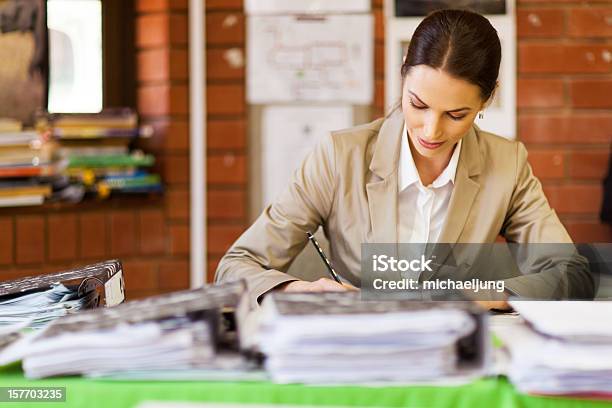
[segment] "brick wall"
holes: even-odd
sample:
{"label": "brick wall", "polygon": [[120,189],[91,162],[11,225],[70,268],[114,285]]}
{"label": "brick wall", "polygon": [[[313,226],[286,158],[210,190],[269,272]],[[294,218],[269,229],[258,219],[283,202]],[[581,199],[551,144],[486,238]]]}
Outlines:
{"label": "brick wall", "polygon": [[206,5],[206,58],[207,80],[207,163],[208,191],[207,196],[208,216],[208,281],[212,280],[218,261],[229,247],[247,226],[247,171],[248,167],[247,146],[247,120],[245,78],[245,19],[242,0],[207,0]]}
{"label": "brick wall", "polygon": [[60,270],[109,258],[121,258],[124,263],[128,298],[136,298],[174,289],[187,288],[189,283],[188,140],[187,36],[187,0],[138,0],[136,17],[138,77],[138,109],[145,122],[153,123],[158,131],[155,137],[143,146],[154,151],[159,159],[158,168],[169,188],[163,197],[115,198],[104,201],[90,200],[77,204],[47,204],[37,207],[0,209],[0,279],[4,280]]}
{"label": "brick wall", "polygon": [[519,138],[526,144],[535,174],[541,179],[550,204],[557,212],[573,238],[576,242],[612,242],[612,228],[600,223],[598,217],[602,200],[602,180],[606,172],[612,137],[612,6],[610,1],[566,1],[519,0],[517,9],[518,57],[517,99]]}

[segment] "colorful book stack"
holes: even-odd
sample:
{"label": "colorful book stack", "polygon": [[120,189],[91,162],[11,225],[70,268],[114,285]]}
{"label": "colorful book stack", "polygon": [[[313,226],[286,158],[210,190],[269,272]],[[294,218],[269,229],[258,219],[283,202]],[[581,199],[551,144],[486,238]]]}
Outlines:
{"label": "colorful book stack", "polygon": [[39,122],[40,128],[46,128],[58,144],[58,155],[66,165],[62,173],[69,178],[71,184],[82,185],[87,193],[94,193],[103,198],[116,193],[148,193],[161,191],[160,176],[145,170],[154,164],[155,158],[138,150],[132,150],[133,143],[138,137],[150,135],[148,128],[139,128],[137,114],[130,108],[106,109],[98,114],[53,114],[48,117],[46,122]]}
{"label": "colorful book stack", "polygon": [[0,207],[36,205],[42,204],[47,196],[51,195],[50,179],[56,172],[57,166],[54,160],[55,143],[44,139],[37,130],[22,130],[22,123],[9,119],[0,119]]}

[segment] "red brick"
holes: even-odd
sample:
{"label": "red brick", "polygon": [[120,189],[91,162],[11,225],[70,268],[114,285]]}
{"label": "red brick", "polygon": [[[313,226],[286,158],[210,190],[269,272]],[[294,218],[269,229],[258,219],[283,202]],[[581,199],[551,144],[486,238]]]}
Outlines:
{"label": "red brick", "polygon": [[123,269],[126,288],[126,295],[129,296],[132,291],[148,290],[157,289],[158,287],[157,261],[139,260],[129,260],[123,262]]}
{"label": "red brick", "polygon": [[225,190],[221,191],[208,190],[207,195],[207,216],[209,219],[240,220],[245,219],[246,215],[246,209],[247,201],[246,192],[242,190],[236,191],[229,191]]}
{"label": "red brick", "polygon": [[174,188],[166,191],[165,196],[165,207],[166,215],[169,219],[176,220],[184,220],[189,219],[190,213],[190,200],[189,191],[185,188]]}
{"label": "red brick", "polygon": [[245,97],[244,86],[240,85],[207,85],[207,103],[208,115],[241,115],[245,113]]}
{"label": "red brick", "polygon": [[16,220],[16,264],[41,263],[45,260],[45,219],[41,216],[19,216]]}
{"label": "red brick", "polygon": [[385,22],[384,13],[382,9],[373,9],[374,21],[374,39],[377,41],[384,41],[385,35],[384,20]]}
{"label": "red brick", "polygon": [[138,52],[138,77],[139,81],[157,81],[184,80],[188,79],[188,53],[186,49],[155,48],[142,50]]}
{"label": "red brick", "polygon": [[162,115],[170,113],[170,86],[166,84],[162,85],[148,85],[139,87],[138,92],[138,111],[143,115]]}
{"label": "red brick", "polygon": [[136,4],[136,10],[141,13],[156,12],[164,11],[181,10],[187,10],[188,6],[188,0],[138,0]]}
{"label": "red brick", "polygon": [[159,47],[167,45],[170,43],[169,29],[169,15],[161,13],[159,14],[155,14],[139,16],[136,19],[136,45],[139,47]]}
{"label": "red brick", "polygon": [[561,107],[564,103],[564,84],[562,80],[552,79],[519,79],[517,83],[517,106],[520,108],[534,108]]}
{"label": "red brick", "polygon": [[208,252],[212,254],[224,254],[240,235],[244,232],[245,228],[241,226],[233,225],[221,226],[223,225],[209,225],[207,228],[207,232]]}
{"label": "red brick", "polygon": [[190,282],[190,277],[189,260],[165,260],[160,262],[159,267],[159,288],[166,290],[177,290],[189,288]]}
{"label": "red brick", "polygon": [[140,139],[140,144],[145,146],[145,150],[152,150],[156,152],[162,151],[168,153],[186,153],[189,149],[189,124],[187,119],[182,119],[162,117],[146,121],[146,124],[152,126],[154,130],[152,135],[149,139]]}
{"label": "red brick", "polygon": [[77,256],[77,220],[76,215],[70,214],[64,215],[49,215],[48,220],[48,259],[53,262],[60,261],[67,261],[74,260]]}
{"label": "red brick", "polygon": [[79,225],[80,249],[80,257],[85,258],[94,258],[101,259],[105,257],[107,252],[107,230],[105,214],[101,213],[88,213],[80,215]]}
{"label": "red brick", "polygon": [[570,82],[570,95],[572,106],[578,108],[602,108],[607,109],[612,108],[612,80],[599,79],[585,80],[574,80]]}
{"label": "red brick", "polygon": [[242,11],[243,5],[243,0],[207,0],[205,4],[206,4],[206,10],[231,10]]}
{"label": "red brick", "polygon": [[170,255],[189,255],[190,251],[190,230],[189,225],[169,225],[170,247]]}
{"label": "red brick", "polygon": [[162,166],[162,175],[165,182],[171,184],[182,184],[189,183],[189,174],[190,170],[189,165],[189,156],[186,154],[176,154],[170,155],[168,154],[157,158]]}
{"label": "red brick", "polygon": [[136,17],[136,43],[137,47],[143,48],[162,47],[172,45],[183,46],[187,44],[188,35],[187,14],[179,14],[157,13],[155,14],[147,14]]}
{"label": "red brick", "polygon": [[244,155],[231,153],[227,153],[222,155],[209,155],[207,159],[207,181],[211,184],[236,184],[243,185],[247,183],[246,168],[246,159]]}
{"label": "red brick", "polygon": [[212,119],[207,121],[207,149],[244,149],[246,146],[246,125],[245,120],[220,120]]}
{"label": "red brick", "polygon": [[235,48],[219,49],[208,49],[206,55],[206,72],[208,80],[221,79],[226,80],[230,79],[243,80],[245,76],[245,53],[243,48],[233,47]]}
{"label": "red brick", "polygon": [[188,17],[186,13],[179,14],[170,14],[170,44],[178,46],[184,46],[188,44]]}
{"label": "red brick", "polygon": [[374,62],[374,66],[375,78],[384,79],[385,59],[384,53],[385,51],[384,47],[384,43],[376,42],[374,46],[375,58]]}
{"label": "red brick", "polygon": [[146,116],[165,115],[185,115],[189,113],[188,100],[188,89],[186,85],[151,84],[139,87],[138,92],[138,109],[140,113]]}
{"label": "red brick", "polygon": [[551,207],[555,209],[558,214],[599,214],[602,198],[602,189],[601,185],[567,185],[565,186],[544,186],[544,192],[549,201]]}
{"label": "red brick", "polygon": [[206,40],[207,44],[242,45],[245,43],[245,25],[244,16],[239,12],[212,12],[206,14]]}
{"label": "red brick", "polygon": [[516,20],[517,22],[517,33],[519,38],[538,37],[558,37],[563,34],[564,26],[564,12],[560,9],[549,9],[531,8],[527,9],[517,10]]}
{"label": "red brick", "polygon": [[592,243],[599,242],[608,243],[612,242],[612,226],[607,224],[603,224],[591,222],[587,222],[565,221],[564,224],[573,241],[577,243]]}
{"label": "red brick", "polygon": [[573,8],[569,10],[568,29],[569,36],[574,37],[612,37],[612,7],[596,7],[590,6],[585,8]]}
{"label": "red brick", "polygon": [[166,233],[165,226],[165,219],[161,210],[144,210],[139,213],[139,231],[140,253],[149,255],[154,254],[160,254],[165,252],[166,245],[165,242]]}
{"label": "red brick", "polygon": [[605,58],[606,52],[609,52],[609,46],[604,45],[584,44],[519,43],[518,52],[518,71],[521,73],[554,73],[561,74],[584,73],[605,73],[610,72],[610,64]]}
{"label": "red brick", "polygon": [[524,114],[519,116],[519,139],[529,143],[608,143],[612,142],[612,115],[608,114],[552,115],[530,115]]}
{"label": "red brick", "polygon": [[382,79],[375,79],[374,101],[373,105],[375,109],[384,110],[384,103],[385,105],[384,97],[384,80]]}
{"label": "red brick", "polygon": [[608,162],[611,152],[604,150],[574,151],[569,152],[569,176],[573,178],[603,180],[606,174],[608,167]]}
{"label": "red brick", "polygon": [[110,214],[110,240],[111,244],[110,249],[110,256],[120,258],[127,255],[132,255],[136,253],[136,218],[133,212],[122,211],[120,212],[115,212]]}
{"label": "red brick", "polygon": [[564,156],[563,151],[547,150],[548,151],[529,149],[528,161],[532,167],[534,173],[538,178],[545,179],[556,179],[563,178],[565,165],[564,164]]}
{"label": "red brick", "polygon": [[[14,223],[12,217],[0,217],[0,264],[9,264],[13,263],[14,241]],[[0,277],[0,280],[4,280],[4,279]]]}
{"label": "red brick", "polygon": [[219,262],[221,258],[221,255],[209,255],[207,261],[207,271],[206,282],[211,283],[213,283],[216,270]]}

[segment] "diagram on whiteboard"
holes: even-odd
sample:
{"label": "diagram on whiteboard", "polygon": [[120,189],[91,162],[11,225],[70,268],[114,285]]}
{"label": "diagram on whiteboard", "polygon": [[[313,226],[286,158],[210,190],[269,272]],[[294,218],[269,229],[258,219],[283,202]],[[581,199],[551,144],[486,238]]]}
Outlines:
{"label": "diagram on whiteboard", "polygon": [[247,84],[248,102],[255,104],[298,101],[339,101],[357,104],[370,104],[373,96],[373,68],[372,19],[370,15],[335,15],[324,17],[265,16],[254,16],[248,18],[247,71]]}

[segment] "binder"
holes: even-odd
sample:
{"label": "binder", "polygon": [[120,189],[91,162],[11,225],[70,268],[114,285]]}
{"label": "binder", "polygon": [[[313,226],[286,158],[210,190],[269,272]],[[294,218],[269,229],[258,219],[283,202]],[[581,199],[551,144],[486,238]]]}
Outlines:
{"label": "binder", "polygon": [[124,280],[121,261],[114,259],[63,271],[0,282],[0,299],[48,289],[57,284],[62,284],[68,287],[76,287],[80,295],[96,290],[98,299],[93,303],[99,306],[111,307],[122,303],[125,299]]}

